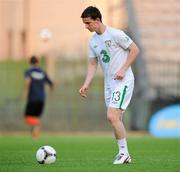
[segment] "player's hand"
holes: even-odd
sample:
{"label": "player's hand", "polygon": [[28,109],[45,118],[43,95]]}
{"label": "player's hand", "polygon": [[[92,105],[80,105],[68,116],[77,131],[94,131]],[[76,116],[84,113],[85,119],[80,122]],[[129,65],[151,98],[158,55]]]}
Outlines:
{"label": "player's hand", "polygon": [[125,70],[121,69],[115,74],[114,80],[122,80],[124,78],[125,74]]}
{"label": "player's hand", "polygon": [[86,98],[87,97],[87,93],[88,89],[86,86],[82,86],[79,90],[79,91],[81,97]]}

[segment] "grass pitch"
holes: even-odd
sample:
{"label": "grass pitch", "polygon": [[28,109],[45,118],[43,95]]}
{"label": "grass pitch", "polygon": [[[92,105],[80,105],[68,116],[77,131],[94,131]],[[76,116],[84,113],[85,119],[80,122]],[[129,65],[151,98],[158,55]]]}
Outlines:
{"label": "grass pitch", "polygon": [[[125,165],[113,165],[112,162],[114,159],[117,152],[117,146],[115,140],[110,136],[97,136],[92,135],[84,136],[56,136],[46,135],[35,141],[31,140],[28,136],[0,136],[0,172],[121,172],[119,171],[128,172],[180,172],[180,139],[158,139],[150,137],[130,137],[128,140],[129,148],[133,161],[133,163]],[[42,165],[37,163],[35,157],[36,152],[39,147],[44,145],[49,145],[55,148],[57,152],[57,160],[54,164],[48,165]]]}

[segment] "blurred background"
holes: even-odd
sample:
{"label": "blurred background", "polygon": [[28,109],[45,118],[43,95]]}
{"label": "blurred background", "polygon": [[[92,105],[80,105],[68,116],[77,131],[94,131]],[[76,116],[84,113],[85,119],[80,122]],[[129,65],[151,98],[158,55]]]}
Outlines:
{"label": "blurred background", "polygon": [[27,60],[30,56],[35,54],[41,58],[41,65],[55,82],[55,92],[51,94],[47,89],[48,97],[43,117],[43,131],[69,132],[78,131],[111,131],[110,127],[106,119],[106,111],[103,94],[103,78],[101,70],[99,69],[89,92],[89,97],[85,101],[80,98],[78,91],[85,78],[87,63],[87,54],[88,41],[91,35],[85,28],[81,20],[80,16],[82,12],[87,6],[92,5],[98,7],[102,13],[104,24],[124,30],[138,44],[141,49],[141,53],[133,66],[136,82],[133,98],[125,116],[126,129],[131,130],[142,130],[146,131],[152,115],[164,107],[172,104],[176,104],[180,102],[180,5],[179,0],[91,0],[0,0],[0,107],[0,132],[27,131],[28,127],[24,124],[23,117],[25,101],[23,98],[23,87],[24,71],[28,66]]}

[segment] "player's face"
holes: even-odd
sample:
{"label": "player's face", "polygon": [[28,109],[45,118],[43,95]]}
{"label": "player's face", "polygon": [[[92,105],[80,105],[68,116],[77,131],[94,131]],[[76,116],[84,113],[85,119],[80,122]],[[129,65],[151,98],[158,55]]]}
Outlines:
{"label": "player's face", "polygon": [[86,29],[87,29],[91,32],[93,32],[97,30],[98,26],[98,21],[96,20],[94,20],[89,17],[85,18],[82,19],[84,24],[85,24]]}

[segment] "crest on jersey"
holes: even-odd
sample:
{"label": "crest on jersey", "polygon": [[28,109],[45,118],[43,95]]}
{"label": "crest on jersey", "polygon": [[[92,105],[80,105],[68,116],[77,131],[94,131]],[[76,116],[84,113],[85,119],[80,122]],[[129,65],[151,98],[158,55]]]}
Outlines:
{"label": "crest on jersey", "polygon": [[105,44],[107,47],[111,47],[112,42],[110,41],[112,40],[107,40],[106,39]]}

